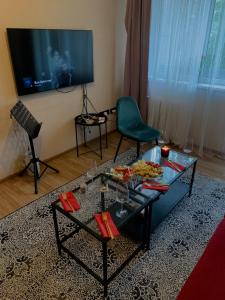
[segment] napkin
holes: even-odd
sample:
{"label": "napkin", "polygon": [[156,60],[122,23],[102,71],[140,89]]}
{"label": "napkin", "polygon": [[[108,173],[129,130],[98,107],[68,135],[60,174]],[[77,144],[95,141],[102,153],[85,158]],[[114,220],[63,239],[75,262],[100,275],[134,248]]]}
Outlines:
{"label": "napkin", "polygon": [[142,187],[143,189],[147,189],[159,191],[168,191],[169,187],[169,186],[165,184],[161,184],[156,182],[143,182]]}
{"label": "napkin", "polygon": [[[102,237],[107,238],[111,237],[110,236],[108,232],[104,222],[102,218],[102,214],[96,214],[95,217],[95,219],[97,223],[99,229],[102,236]],[[106,212],[108,221],[108,224],[114,236],[115,237],[119,235],[119,232],[114,222],[113,221],[111,216],[109,212]]]}
{"label": "napkin", "polygon": [[185,166],[182,165],[176,162],[172,161],[165,161],[164,164],[164,166],[170,167],[171,168],[177,171],[177,172],[181,172],[185,170]]}
{"label": "napkin", "polygon": [[80,209],[80,205],[73,193],[70,191],[66,193],[64,193],[59,195],[59,200],[61,201],[63,208],[66,212],[72,212]]}

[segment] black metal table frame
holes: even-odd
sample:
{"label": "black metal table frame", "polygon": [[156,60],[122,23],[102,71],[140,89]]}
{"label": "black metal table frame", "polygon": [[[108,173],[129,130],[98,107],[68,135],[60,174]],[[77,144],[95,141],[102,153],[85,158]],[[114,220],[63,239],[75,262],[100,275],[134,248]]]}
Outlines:
{"label": "black metal table frame", "polygon": [[[84,122],[80,122],[79,119],[83,120],[81,115],[75,117],[75,127],[76,141],[77,157],[79,157],[79,146],[78,137],[77,126],[79,126],[83,127],[83,135],[84,145],[87,146],[86,135],[86,127],[94,127],[98,126],[99,130],[99,142],[100,156],[102,160],[102,138],[101,125],[104,125],[105,123],[105,147],[108,148],[107,128],[107,116],[103,114],[97,114],[91,113],[88,115],[93,116],[101,116],[105,118],[105,121],[103,122],[97,122],[90,124]],[[94,151],[93,149],[92,151]]]}
{"label": "black metal table frame", "polygon": [[[147,231],[147,234],[149,234],[146,245],[146,249],[149,250],[150,248],[150,239],[151,229],[152,211],[152,207],[153,203],[157,201],[160,197],[162,194],[166,194],[166,192],[160,192],[158,196],[156,198],[149,200],[149,197],[138,191],[134,188],[132,188],[130,187],[129,189],[131,193],[132,193],[135,195],[139,195],[147,200],[145,201],[148,202],[148,207],[147,205],[149,219]],[[192,193],[192,191],[194,180],[196,170],[197,162],[197,158],[190,166],[186,167],[184,171],[180,172],[169,185],[171,185],[170,186],[189,170],[191,168],[192,168],[192,172],[189,184],[189,189],[187,193],[182,196],[178,202],[181,201],[188,193],[188,197],[190,197]],[[140,184],[139,182],[138,186]],[[138,201],[137,198],[136,201]]]}
{"label": "black metal table frame", "polygon": [[[149,199],[149,197],[132,188],[129,188],[130,192],[130,198],[136,201],[138,200],[133,196],[138,195],[146,199],[145,205],[136,210],[134,215],[131,217],[133,217],[139,214],[144,210],[144,217],[143,238],[142,242],[132,253],[117,269],[108,279],[107,266],[107,243],[110,239],[105,239],[90,229],[87,225],[92,219],[85,224],[80,221],[73,216],[66,212],[60,207],[55,205],[59,200],[52,203],[53,212],[53,216],[56,238],[59,256],[63,250],[70,256],[79,264],[90,274],[102,284],[104,288],[104,297],[107,297],[108,285],[124,268],[132,259],[136,254],[142,250],[150,250],[151,219],[152,221],[152,206],[154,202],[158,200],[162,192],[154,199]],[[62,244],[70,238],[75,234],[81,230],[79,229],[83,229],[94,237],[102,243],[102,249],[103,271],[103,278],[102,278],[85,264],[85,263],[76,256],[68,249]],[[64,237],[60,240],[59,231],[56,212],[57,210],[79,226],[79,228],[73,231]],[[195,173],[196,170],[197,160],[195,160],[194,163],[189,166],[175,178],[170,184],[170,185],[183,175],[188,169],[192,167],[192,171],[188,194],[189,198],[191,196]],[[102,211],[105,211],[104,197],[104,193],[101,193]],[[109,177],[104,174],[99,174],[95,178],[102,176]],[[75,192],[80,188],[79,187],[72,191]],[[179,199],[182,200],[185,195]],[[130,217],[127,221],[131,221]]]}
{"label": "black metal table frame", "polygon": [[[52,203],[53,215],[53,219],[54,223],[57,246],[59,255],[61,256],[62,250],[68,254],[71,257],[79,264],[90,274],[102,284],[104,288],[104,297],[107,297],[108,287],[109,284],[124,268],[141,250],[147,250],[149,246],[150,242],[150,234],[149,230],[151,222],[151,210],[152,202],[146,203],[139,208],[135,212],[131,217],[127,219],[126,223],[130,221],[133,217],[139,213],[144,210],[144,219],[143,236],[141,244],[137,247],[119,267],[108,277],[107,266],[107,242],[111,239],[106,239],[102,237],[93,231],[86,225],[94,219],[92,218],[87,222],[85,224],[77,219],[73,216],[66,212],[60,207],[56,205],[59,201],[59,200]],[[103,272],[103,276],[102,278],[90,268],[81,260],[76,256],[67,248],[62,244],[70,238],[75,234],[83,229],[90,234],[100,242],[102,243],[102,252]],[[59,233],[59,229],[57,219],[57,215],[56,211],[58,211],[62,214],[67,217],[72,221],[76,223],[79,227],[67,235],[60,239]],[[102,211],[105,211],[104,194],[105,193],[101,193]],[[105,176],[104,174],[100,174],[95,177],[96,178],[100,176]],[[77,188],[72,191],[75,192],[80,188]],[[113,186],[110,187],[113,188]]]}

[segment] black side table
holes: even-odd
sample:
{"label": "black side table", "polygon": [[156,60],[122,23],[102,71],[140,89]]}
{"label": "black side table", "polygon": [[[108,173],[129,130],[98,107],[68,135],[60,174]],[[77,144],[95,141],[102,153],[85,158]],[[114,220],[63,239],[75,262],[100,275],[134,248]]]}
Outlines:
{"label": "black side table", "polygon": [[87,146],[86,135],[86,127],[89,127],[98,126],[99,130],[99,140],[100,156],[102,160],[102,137],[101,126],[104,125],[105,125],[105,144],[106,148],[108,147],[107,132],[107,117],[105,114],[99,113],[90,113],[87,115],[79,115],[75,117],[75,128],[76,138],[77,158],[79,155],[79,147],[78,138],[77,127],[80,126],[83,128],[84,145]]}

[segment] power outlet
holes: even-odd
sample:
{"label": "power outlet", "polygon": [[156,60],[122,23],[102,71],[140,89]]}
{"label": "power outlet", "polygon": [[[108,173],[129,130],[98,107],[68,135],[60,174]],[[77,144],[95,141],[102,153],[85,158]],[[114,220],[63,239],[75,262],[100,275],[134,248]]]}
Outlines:
{"label": "power outlet", "polygon": [[107,109],[100,112],[102,114],[107,115],[105,116],[116,113],[116,108],[115,107],[113,108]]}

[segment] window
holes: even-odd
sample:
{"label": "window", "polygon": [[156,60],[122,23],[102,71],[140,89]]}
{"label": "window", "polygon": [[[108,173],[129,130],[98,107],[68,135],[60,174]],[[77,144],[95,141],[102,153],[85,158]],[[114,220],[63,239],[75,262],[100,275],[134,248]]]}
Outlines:
{"label": "window", "polygon": [[210,18],[208,24],[208,29],[205,43],[205,47],[204,52],[202,58],[200,74],[199,82],[205,84],[211,84],[221,86],[225,86],[225,38],[224,40],[225,32],[225,0],[214,0],[212,2]]}
{"label": "window", "polygon": [[225,0],[152,0],[152,8],[150,34],[150,40],[149,63],[148,74],[149,82],[162,86],[180,85],[196,87],[197,86],[220,88],[225,89]]}

